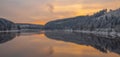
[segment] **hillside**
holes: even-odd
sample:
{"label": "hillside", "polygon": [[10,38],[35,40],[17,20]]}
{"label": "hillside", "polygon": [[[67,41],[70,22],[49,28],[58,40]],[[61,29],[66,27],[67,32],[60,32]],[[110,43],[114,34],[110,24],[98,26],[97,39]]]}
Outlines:
{"label": "hillside", "polygon": [[26,29],[28,30],[31,29],[29,30],[34,29],[42,30],[43,28],[43,26],[41,25],[34,24],[22,23],[15,23],[4,18],[0,18],[0,31],[8,31],[12,30],[10,31],[15,30],[26,30]]}
{"label": "hillside", "polygon": [[11,30],[13,30],[17,29],[16,25],[12,22],[6,19],[2,18],[0,18],[0,31]]}
{"label": "hillside", "polygon": [[69,18],[58,20],[48,22],[45,26],[45,29],[48,30],[81,30],[96,31],[105,31],[110,32],[111,31],[120,32],[119,28],[120,30],[120,9],[114,10],[110,10],[108,13],[107,9],[104,9],[98,12],[93,15],[87,16],[89,15],[83,16],[79,16],[71,18]]}
{"label": "hillside", "polygon": [[43,29],[43,25],[32,24],[26,23],[16,23],[17,26],[19,30],[32,29]]}

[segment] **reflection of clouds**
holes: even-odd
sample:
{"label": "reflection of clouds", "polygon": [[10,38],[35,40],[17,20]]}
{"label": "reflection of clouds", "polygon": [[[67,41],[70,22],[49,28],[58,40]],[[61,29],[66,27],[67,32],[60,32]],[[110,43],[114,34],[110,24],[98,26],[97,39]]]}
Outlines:
{"label": "reflection of clouds", "polygon": [[63,42],[64,43],[63,46],[59,46],[59,45],[54,47],[54,52],[55,50],[54,55],[54,57],[115,57],[113,56],[118,57],[120,56],[113,53],[107,54],[105,54],[101,53],[93,48],[89,46],[85,46],[73,44],[71,43],[67,44]]}
{"label": "reflection of clouds", "polygon": [[[65,35],[65,33],[58,34],[56,33],[50,33],[50,35],[48,35],[52,38],[50,39],[46,38],[46,36],[42,34],[43,35],[36,35],[30,36],[32,35],[24,36],[20,36],[9,42],[4,44],[0,45],[0,57],[19,57],[17,56],[24,57],[118,57],[120,56],[113,53],[107,54],[100,53],[98,50],[96,50],[93,48],[89,46],[84,46],[75,44],[73,44],[77,41],[75,40],[82,40],[77,42],[79,42],[84,41],[81,43],[84,43],[89,42],[88,38],[85,40],[82,39],[86,39],[84,37],[79,39],[79,37],[80,37],[82,36],[78,34],[76,33],[74,34],[68,33],[68,35],[65,37],[63,35]],[[72,40],[75,41],[74,43],[67,42],[69,43],[63,42],[64,41],[68,41],[66,40],[70,39],[72,42]],[[91,42],[95,42],[93,41],[96,40],[96,37],[95,39],[92,39]],[[60,38],[61,40],[61,38],[64,40],[62,41],[58,41]],[[56,42],[56,40],[50,40],[52,39],[58,39]],[[72,38],[70,37],[75,36]],[[77,37],[79,35],[78,39]],[[62,37],[59,36],[62,36],[63,36],[63,37]],[[56,37],[61,37],[58,38]],[[68,37],[68,39],[66,38],[67,37]],[[92,43],[87,43],[90,44]],[[105,42],[104,44],[106,45]],[[89,39],[91,39],[90,37]],[[100,41],[102,41],[101,39]],[[107,41],[109,41],[108,39]],[[96,42],[98,42],[97,40]],[[104,48],[104,45],[103,46]]]}
{"label": "reflection of clouds", "polygon": [[[46,47],[41,47],[37,48],[39,47],[35,48],[37,47],[26,46],[25,47],[21,47],[17,48],[16,47],[5,49],[7,50],[2,50],[0,49],[2,52],[0,53],[0,57],[15,57],[13,56],[18,57],[20,56],[21,57],[42,57],[40,56],[44,57],[48,57],[52,55],[54,53],[51,51],[54,51],[50,48]],[[5,47],[4,46],[4,48],[5,48]]]}
{"label": "reflection of clouds", "polygon": [[52,56],[54,52],[53,47],[51,46],[49,46],[42,49],[44,50],[43,53],[48,53],[44,55],[47,56]]}
{"label": "reflection of clouds", "polygon": [[115,52],[113,53],[120,54],[120,50],[119,52],[120,48],[119,50],[120,46],[120,39],[111,39],[99,36],[98,36],[91,34],[86,34],[74,32],[69,33],[71,32],[68,33],[64,31],[59,31],[55,32],[46,32],[45,34],[48,38],[52,39],[59,40],[67,42],[70,42],[82,45],[90,46],[93,47],[98,50],[104,53]]}
{"label": "reflection of clouds", "polygon": [[[0,51],[1,49],[0,53],[0,57],[49,57],[53,55],[54,51],[53,52],[53,47],[48,45],[44,45],[43,43],[34,42],[30,40],[34,40],[34,37],[30,37],[32,36],[28,37],[27,36],[21,37],[22,36],[15,38],[14,40],[8,43],[3,44],[5,45],[0,45]],[[38,40],[40,40],[39,38]]]}
{"label": "reflection of clouds", "polygon": [[[42,41],[37,42],[39,41],[34,41],[32,40],[37,40],[33,37],[36,36],[33,34],[38,34],[38,32],[41,33],[39,31],[35,31],[31,32],[27,31],[28,32],[18,32],[20,33],[16,32],[15,33],[13,32],[14,33],[10,32],[6,32],[0,33],[0,41],[2,44],[3,40],[5,42],[10,40],[14,38],[14,36],[15,38],[17,34],[18,35],[20,36],[11,41],[7,43],[5,43],[1,45],[0,46],[0,51],[1,49],[0,53],[0,57],[49,57],[53,55],[54,51],[53,52],[53,47],[48,45],[47,46],[41,43],[41,44],[38,43]],[[39,35],[43,37],[44,35],[43,34]],[[29,35],[34,35],[29,37],[28,37]],[[36,39],[38,40],[40,40],[40,39]],[[28,36],[26,36],[27,34]]]}

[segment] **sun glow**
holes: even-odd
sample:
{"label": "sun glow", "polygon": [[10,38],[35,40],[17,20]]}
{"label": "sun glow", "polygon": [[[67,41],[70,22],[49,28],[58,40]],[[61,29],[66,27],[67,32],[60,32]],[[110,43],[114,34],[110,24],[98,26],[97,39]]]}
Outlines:
{"label": "sun glow", "polygon": [[31,23],[36,24],[44,25],[47,23],[43,21],[42,22],[38,21],[34,22]]}
{"label": "sun glow", "polygon": [[[18,23],[16,22],[22,23],[27,22],[25,23],[29,23],[42,24],[43,25],[48,22],[54,20],[58,19],[65,18],[73,17],[83,15],[90,15],[102,9],[116,9],[120,7],[120,0],[75,0],[77,1],[71,0],[48,0],[50,1],[46,0],[10,0],[11,1],[6,0],[2,1],[4,0],[0,0],[0,17],[1,17],[5,18],[4,17],[11,20],[12,21]],[[29,1],[29,3],[27,2]]]}

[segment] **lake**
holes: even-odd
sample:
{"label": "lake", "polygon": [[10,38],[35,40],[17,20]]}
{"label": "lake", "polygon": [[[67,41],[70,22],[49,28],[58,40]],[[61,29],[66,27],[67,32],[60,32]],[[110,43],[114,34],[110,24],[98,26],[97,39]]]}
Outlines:
{"label": "lake", "polygon": [[103,37],[99,37],[95,35],[91,34],[80,33],[76,32],[59,31],[40,31],[42,32],[38,31],[26,31],[24,32],[1,32],[0,35],[0,57],[120,57],[120,39],[112,39]]}

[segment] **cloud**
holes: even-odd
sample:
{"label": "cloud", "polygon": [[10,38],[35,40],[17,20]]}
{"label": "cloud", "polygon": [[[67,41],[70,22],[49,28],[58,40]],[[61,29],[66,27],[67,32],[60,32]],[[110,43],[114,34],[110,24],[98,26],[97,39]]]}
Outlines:
{"label": "cloud", "polygon": [[72,17],[74,16],[83,15],[90,14],[105,8],[111,9],[115,9],[120,7],[120,1],[118,0],[0,0],[0,17],[4,17],[15,22],[31,22],[35,21],[48,22],[48,21],[57,19],[62,18]]}
{"label": "cloud", "polygon": [[50,13],[54,13],[54,9],[55,9],[54,5],[51,4],[47,4],[48,8],[48,10]]}

